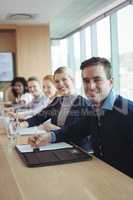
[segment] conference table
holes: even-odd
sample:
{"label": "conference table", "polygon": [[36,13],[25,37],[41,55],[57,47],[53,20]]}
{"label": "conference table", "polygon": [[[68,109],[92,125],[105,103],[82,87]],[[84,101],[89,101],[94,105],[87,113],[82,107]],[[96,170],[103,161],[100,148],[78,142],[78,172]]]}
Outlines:
{"label": "conference table", "polygon": [[[4,129],[0,126],[0,199],[3,200],[68,200],[133,200],[133,179],[129,177],[105,163],[98,159],[94,157],[91,161],[87,161],[75,163],[58,165],[41,167],[31,168],[26,167],[13,147],[10,146]],[[25,143],[27,138],[21,137],[19,140],[20,143]]]}

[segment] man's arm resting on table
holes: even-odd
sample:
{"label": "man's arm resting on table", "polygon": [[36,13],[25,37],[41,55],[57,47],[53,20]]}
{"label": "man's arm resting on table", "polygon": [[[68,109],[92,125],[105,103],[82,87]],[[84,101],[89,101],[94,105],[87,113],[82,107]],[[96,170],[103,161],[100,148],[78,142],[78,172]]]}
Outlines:
{"label": "man's arm resting on table", "polygon": [[83,120],[83,121],[80,120],[79,122],[66,128],[64,128],[54,131],[49,132],[42,135],[37,135],[29,137],[28,142],[31,146],[36,147],[50,143],[61,142],[65,141],[66,142],[73,142],[75,143],[86,136],[89,135],[87,129],[85,125],[86,125],[86,122],[88,126],[88,119],[87,121]]}
{"label": "man's arm resting on table", "polygon": [[77,122],[66,127],[66,126],[58,130],[54,131],[53,130],[53,134],[55,134],[56,142],[63,142],[63,141],[67,142],[71,142],[76,143],[78,142],[85,137],[88,136],[90,131],[89,130],[89,119],[85,117],[86,118],[83,118],[78,121]]}

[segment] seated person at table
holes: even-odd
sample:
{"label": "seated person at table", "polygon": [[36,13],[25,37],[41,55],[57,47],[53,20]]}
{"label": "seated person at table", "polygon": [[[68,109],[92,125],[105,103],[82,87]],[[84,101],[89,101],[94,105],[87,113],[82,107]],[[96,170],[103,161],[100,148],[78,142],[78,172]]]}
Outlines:
{"label": "seated person at table", "polygon": [[[40,113],[37,115],[27,120],[27,121],[23,123],[28,127],[34,126],[42,124],[45,120],[51,119],[52,124],[56,125],[57,127],[58,128],[65,127],[78,121],[86,111],[86,109],[88,106],[88,100],[79,95],[75,94],[74,82],[70,69],[65,67],[60,67],[55,71],[54,76],[55,85],[59,94],[61,95],[60,97],[56,97],[51,104]],[[77,144],[78,144],[87,150],[91,150],[90,142],[87,137],[83,140],[77,142]]]}
{"label": "seated person at table", "polygon": [[6,92],[6,101],[10,101],[15,107],[16,104],[16,107],[20,105],[25,105],[31,102],[33,98],[31,94],[28,91],[28,87],[26,79],[23,77],[18,77],[14,78],[11,82],[11,86]]}
{"label": "seated person at table", "polygon": [[47,107],[48,103],[48,98],[45,96],[44,96],[39,80],[35,77],[30,77],[28,80],[28,89],[31,94],[32,94],[33,98],[31,102],[25,107],[28,109],[18,113],[18,117],[21,119],[25,119],[31,117],[40,112],[43,108]]}
{"label": "seated person at table", "polygon": [[[31,109],[26,110],[28,111],[23,112],[17,113],[19,119],[28,119],[28,118],[33,116],[40,112],[40,111],[51,103],[57,95],[57,91],[54,82],[54,77],[51,75],[47,75],[43,77],[43,89],[44,95],[42,94],[42,90],[40,84],[40,83],[36,77],[30,77],[28,80],[28,87],[29,91],[33,96],[33,100],[30,105],[29,106],[33,108]],[[14,117],[16,117],[16,113],[10,112],[10,116],[11,115]],[[46,122],[45,124],[45,128],[49,126],[49,120],[46,125]],[[43,128],[43,126],[39,127],[42,128]],[[33,104],[33,107],[32,105],[31,104]],[[39,99],[39,103],[38,101]]]}
{"label": "seated person at table", "polygon": [[57,90],[55,86],[54,80],[54,76],[52,75],[47,75],[43,77],[43,91],[46,97],[49,99],[49,103],[51,103],[54,99],[57,95],[58,96]]}
{"label": "seated person at table", "polygon": [[120,96],[121,95],[116,95],[113,89],[112,68],[110,63],[107,59],[98,57],[93,57],[85,61],[81,65],[82,76],[84,87],[85,92],[90,102],[90,108],[87,115],[75,124],[70,126],[65,129],[61,129],[55,132],[47,133],[45,135],[35,136],[29,138],[29,142],[32,146],[36,146],[43,145],[52,142],[59,142],[63,141],[72,142],[76,143],[79,140],[91,134],[91,139],[94,152],[94,155],[100,159],[116,168],[131,177],[133,177],[133,158],[132,154],[133,150],[133,102]]}
{"label": "seated person at table", "polygon": [[[47,107],[45,106],[48,105],[48,99],[43,93],[41,85],[39,81],[36,77],[30,77],[28,80],[28,89],[30,93],[31,93],[33,97],[32,102],[30,102],[28,106],[32,108],[37,107],[38,107],[38,105],[42,106],[41,108]],[[41,109],[40,110],[41,112]]]}
{"label": "seated person at table", "polygon": [[[56,98],[54,97],[60,96],[57,91],[57,90],[55,86],[54,77],[53,75],[47,75],[43,77],[43,91],[46,97],[47,95],[49,104]],[[45,129],[43,130],[49,131],[49,130],[57,128],[58,129],[59,127],[54,124],[51,123],[51,120],[47,120],[47,121],[40,125],[39,128],[41,129]]]}

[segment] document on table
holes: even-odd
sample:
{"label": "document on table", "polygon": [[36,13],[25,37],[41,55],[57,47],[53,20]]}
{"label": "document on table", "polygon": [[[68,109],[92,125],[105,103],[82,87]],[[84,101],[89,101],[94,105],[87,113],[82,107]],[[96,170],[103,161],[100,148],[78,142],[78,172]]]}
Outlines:
{"label": "document on table", "polygon": [[36,125],[35,127],[23,128],[18,128],[17,130],[20,136],[21,135],[27,135],[40,134],[46,133],[46,131],[44,130],[39,129]]}
{"label": "document on table", "polygon": [[[73,148],[73,146],[69,144],[64,142],[60,142],[60,143],[49,144],[41,147],[40,146],[39,151],[52,150],[62,149],[67,148]],[[25,152],[29,153],[27,152],[32,152],[35,150],[30,146],[32,145],[25,144],[23,145],[16,145],[16,148],[20,151],[18,152],[27,153]]]}

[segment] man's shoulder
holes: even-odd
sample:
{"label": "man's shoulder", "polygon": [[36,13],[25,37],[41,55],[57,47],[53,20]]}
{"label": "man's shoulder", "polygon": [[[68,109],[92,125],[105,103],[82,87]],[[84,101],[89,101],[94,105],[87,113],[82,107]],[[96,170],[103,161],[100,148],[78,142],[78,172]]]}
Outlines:
{"label": "man's shoulder", "polygon": [[117,96],[115,101],[119,103],[126,102],[130,105],[133,105],[133,101],[120,95]]}
{"label": "man's shoulder", "polygon": [[77,95],[76,100],[81,100],[82,101],[89,102],[87,98],[80,95]]}
{"label": "man's shoulder", "polygon": [[116,107],[122,110],[128,110],[128,113],[130,110],[133,114],[133,101],[130,100],[120,95],[119,94],[116,98],[114,105]]}

